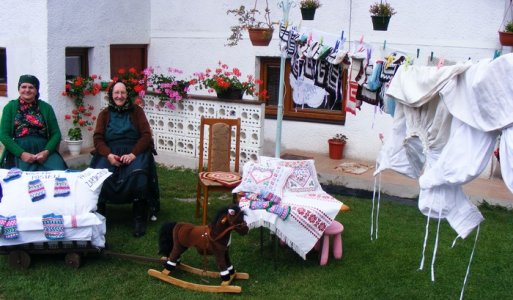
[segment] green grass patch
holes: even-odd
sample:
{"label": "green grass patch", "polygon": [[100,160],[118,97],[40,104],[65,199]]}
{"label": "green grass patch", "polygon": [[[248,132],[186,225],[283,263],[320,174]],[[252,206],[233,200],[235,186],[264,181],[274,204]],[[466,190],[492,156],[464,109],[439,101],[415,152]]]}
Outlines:
{"label": "green grass patch", "polygon": [[[250,280],[234,282],[242,287],[242,294],[238,295],[201,293],[183,289],[167,284],[147,275],[148,268],[161,269],[159,264],[133,261],[101,255],[86,255],[80,268],[74,269],[64,265],[64,255],[33,255],[31,267],[23,272],[9,269],[7,255],[0,256],[0,299],[65,299],[71,296],[75,299],[226,299],[232,298],[251,299],[369,299],[458,299],[475,237],[475,231],[465,240],[458,240],[455,247],[450,247],[456,235],[444,220],[441,225],[439,243],[435,266],[435,282],[430,281],[430,269],[437,221],[431,220],[424,270],[418,271],[421,256],[426,220],[414,205],[406,205],[390,201],[382,201],[379,222],[379,239],[370,240],[370,216],[372,204],[371,199],[334,195],[352,208],[349,212],[339,214],[336,219],[344,224],[343,249],[344,253],[341,261],[330,257],[327,266],[319,266],[319,255],[312,251],[305,261],[289,248],[276,247],[268,230],[253,229],[244,238],[234,233],[230,253],[236,269],[250,274]],[[131,205],[108,205],[107,237],[110,250],[118,252],[157,258],[158,229],[162,223],[169,220],[200,223],[195,217],[196,175],[194,171],[183,169],[169,169],[159,166],[159,177],[162,196],[161,209],[158,221],[149,223],[147,234],[139,239],[131,236]],[[513,212],[486,204],[480,208],[486,220],[482,223],[481,230],[464,299],[511,299],[513,282],[513,258],[511,254],[513,219]],[[182,258],[185,263],[201,268],[205,266],[210,270],[216,270],[213,258],[204,259],[192,248]],[[209,218],[213,217],[217,209],[231,201],[231,197],[221,194],[212,194],[209,209]],[[176,277],[194,282],[205,283],[197,276],[177,271]],[[218,280],[210,279],[210,284],[219,284]],[[262,249],[260,243],[261,232],[264,240]]]}

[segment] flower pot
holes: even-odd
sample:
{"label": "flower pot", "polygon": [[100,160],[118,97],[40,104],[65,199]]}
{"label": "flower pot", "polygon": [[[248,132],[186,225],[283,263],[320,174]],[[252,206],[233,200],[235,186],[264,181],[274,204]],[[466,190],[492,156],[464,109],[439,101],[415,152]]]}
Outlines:
{"label": "flower pot", "polygon": [[373,30],[380,31],[387,31],[388,25],[391,17],[389,16],[371,16],[373,25]]}
{"label": "flower pot", "polygon": [[68,144],[68,149],[70,153],[70,155],[75,156],[79,155],[81,152],[81,151],[83,140],[66,140],[67,146]]}
{"label": "flower pot", "polygon": [[513,33],[509,32],[505,32],[499,31],[499,38],[501,45],[506,46],[513,46]]}
{"label": "flower pot", "polygon": [[314,18],[316,10],[315,8],[300,8],[303,21],[304,20],[314,20]]}
{"label": "flower pot", "polygon": [[232,88],[218,92],[217,93],[217,97],[223,99],[242,99],[243,95],[243,91],[240,89],[230,89]]}
{"label": "flower pot", "polygon": [[268,46],[272,38],[273,32],[273,28],[248,28],[249,37],[251,41],[254,46]]}
{"label": "flower pot", "polygon": [[343,159],[343,153],[346,142],[337,140],[330,139],[328,140],[329,148],[329,155],[330,159],[333,159],[338,160]]}

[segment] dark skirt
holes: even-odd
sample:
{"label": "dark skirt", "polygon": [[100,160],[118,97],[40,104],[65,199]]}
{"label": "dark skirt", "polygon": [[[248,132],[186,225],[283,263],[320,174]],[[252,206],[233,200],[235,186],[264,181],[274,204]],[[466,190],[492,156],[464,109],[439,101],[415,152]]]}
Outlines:
{"label": "dark skirt", "polygon": [[[42,164],[35,162],[31,164],[23,161],[19,157],[15,157],[12,153],[6,151],[6,156],[3,167],[8,168],[16,167],[24,171],[41,171],[62,170],[66,170],[68,167],[66,163],[58,151],[53,151],[48,157],[46,161]],[[38,136],[26,136],[24,137],[18,138],[15,140],[17,144],[25,150],[25,152],[36,154],[44,150],[48,140],[46,138]]]}
{"label": "dark skirt", "polygon": [[[155,161],[152,152],[149,150],[137,155],[135,160],[128,165],[123,165],[120,167],[116,167],[110,164],[106,157],[98,154],[93,155],[90,165],[91,168],[105,168],[114,173],[104,181],[99,199],[99,203],[112,203],[116,204],[131,203],[136,199],[141,199],[146,201],[153,212],[158,212],[160,209],[160,196]],[[120,156],[126,154],[130,153],[134,143],[130,141],[121,142],[117,140],[114,145],[109,145],[112,153]]]}

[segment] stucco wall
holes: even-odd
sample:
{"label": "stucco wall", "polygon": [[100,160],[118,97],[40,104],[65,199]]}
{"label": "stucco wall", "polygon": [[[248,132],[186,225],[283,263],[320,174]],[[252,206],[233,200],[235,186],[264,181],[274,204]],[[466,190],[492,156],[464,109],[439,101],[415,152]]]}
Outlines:
{"label": "stucco wall", "polygon": [[[0,47],[5,47],[7,51],[8,97],[0,97],[0,106],[5,105],[7,99],[17,98],[17,80],[21,74],[30,73],[36,75],[41,81],[41,98],[49,102],[54,107],[64,139],[71,122],[64,121],[64,116],[74,107],[70,99],[61,95],[65,82],[65,47],[91,47],[89,54],[89,72],[110,79],[110,44],[149,44],[150,10],[150,2],[134,0],[114,1],[92,0],[87,1],[71,0],[64,1],[56,0],[6,0],[0,2],[0,10],[2,14],[0,30]],[[97,114],[104,100],[97,96],[85,100],[94,105]],[[90,133],[84,129],[86,147],[92,145]]]}
{"label": "stucco wall", "polygon": [[[41,95],[55,107],[64,134],[69,126],[63,117],[71,107],[70,101],[61,95],[64,83],[65,47],[91,47],[89,72],[109,78],[109,44],[149,44],[148,64],[152,66],[177,67],[189,74],[214,66],[220,60],[230,65],[239,67],[244,74],[257,74],[259,56],[279,56],[277,30],[269,47],[252,47],[247,37],[237,47],[224,47],[230,26],[235,24],[235,18],[226,14],[226,10],[242,4],[252,8],[254,2],[249,0],[231,1],[194,0],[186,1],[153,0],[147,1],[131,0],[115,1],[93,0],[86,1],[72,0],[1,0],[0,47],[7,48],[8,97],[0,97],[0,107],[8,100],[17,96],[17,78],[24,73],[34,73],[42,80]],[[373,31],[368,9],[373,0],[358,1],[322,0],[323,6],[318,10],[314,21],[301,21],[299,7],[292,7],[289,19],[291,23],[339,35],[342,29],[351,41],[362,38],[374,46],[373,55],[382,56],[385,39],[387,47],[384,52],[394,49],[403,50],[413,54],[420,50],[420,60],[425,61],[431,53],[449,60],[492,58],[495,49],[500,49],[497,33],[510,0],[461,0],[451,1],[441,0],[425,1],[389,0],[398,12],[392,19],[388,31]],[[327,139],[337,133],[344,133],[350,138],[345,152],[348,158],[375,160],[380,147],[379,133],[385,133],[385,139],[393,123],[390,116],[374,111],[374,107],[365,104],[356,116],[348,114],[345,125],[332,125],[295,121],[283,121],[282,150],[299,149],[327,153]],[[274,139],[276,131],[276,120],[266,120],[264,128],[265,154],[274,154]],[[275,1],[269,1],[272,19],[279,22],[283,13]],[[102,100],[96,96],[94,105],[99,108]],[[512,48],[506,47],[502,51],[510,52]],[[258,9],[266,2],[260,0]]]}
{"label": "stucco wall", "polygon": [[[314,21],[302,21],[298,6],[291,8],[289,19],[291,23],[338,35],[343,29],[346,37],[353,41],[362,38],[374,46],[373,57],[380,56],[393,49],[406,51],[414,55],[420,50],[419,60],[425,62],[433,51],[434,56],[456,61],[471,59],[492,58],[495,49],[500,49],[497,33],[509,1],[505,0],[482,1],[478,0],[456,1],[435,0],[431,1],[420,1],[388,0],[398,12],[392,18],[388,31],[373,31],[368,9],[373,0],[357,1],[323,0],[323,6],[316,13]],[[226,10],[242,4],[252,8],[254,1],[211,1],[207,0],[179,1],[152,0],[151,45],[149,55],[149,65],[165,67],[171,66],[181,68],[188,74],[213,66],[220,60],[232,66],[237,66],[245,73],[254,74],[258,69],[257,56],[279,56],[277,30],[269,47],[252,47],[247,38],[235,47],[225,47],[226,39],[229,35],[229,26],[235,25],[235,18],[226,14]],[[340,131],[350,137],[345,153],[347,157],[374,161],[382,144],[378,133],[384,133],[385,139],[391,127],[392,117],[376,111],[370,105],[365,105],[356,115],[348,114],[345,125],[330,125],[308,122],[284,121],[282,132],[282,152],[288,149],[298,149],[327,153],[327,139]],[[265,120],[265,154],[274,154],[274,142],[276,131],[276,120]],[[277,5],[277,1],[268,1],[272,14],[272,19],[277,21],[282,18],[282,11]],[[266,1],[258,1],[260,10]],[[507,46],[503,51],[512,51]],[[188,16],[194,16],[192,23]],[[387,47],[383,50],[384,40]],[[346,43],[345,48],[351,47]]]}

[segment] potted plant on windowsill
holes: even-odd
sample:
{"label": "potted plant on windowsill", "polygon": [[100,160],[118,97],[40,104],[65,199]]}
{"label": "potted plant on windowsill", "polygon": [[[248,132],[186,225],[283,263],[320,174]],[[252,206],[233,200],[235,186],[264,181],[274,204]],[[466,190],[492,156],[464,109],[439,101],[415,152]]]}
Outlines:
{"label": "potted plant on windowsill", "polygon": [[241,71],[237,67],[231,68],[226,64],[219,61],[218,66],[213,72],[212,69],[208,68],[203,72],[194,72],[195,79],[190,83],[197,85],[196,89],[207,89],[209,93],[216,92],[218,98],[231,99],[242,99],[243,95],[246,94],[253,96],[258,96],[262,98],[267,98],[267,90],[263,90],[257,91],[257,87],[263,83],[261,80],[257,79],[250,75],[246,76],[247,80],[243,80]]}
{"label": "potted plant on windowsill", "polygon": [[303,20],[314,20],[315,13],[317,8],[321,7],[321,4],[319,0],[301,0],[300,3],[300,8]]}
{"label": "potted plant on windowsill", "polygon": [[[182,70],[170,67],[167,70],[167,74],[160,73],[160,67],[155,68],[151,66],[142,71],[144,77],[143,82],[147,88],[151,89],[154,94],[159,98],[160,102],[159,104],[173,110],[176,108],[174,104],[188,98],[188,93],[191,82],[189,81],[177,79],[176,76],[183,74]],[[139,92],[139,96],[144,97],[145,91]]]}
{"label": "potted plant on windowsill", "polygon": [[377,31],[386,31],[388,28],[388,26],[391,16],[395,15],[396,13],[395,9],[391,5],[385,1],[381,0],[380,2],[373,3],[370,7],[369,11],[371,14],[373,25],[373,29]]}
{"label": "potted plant on windowsill", "polygon": [[499,31],[499,38],[501,45],[506,46],[513,46],[513,21],[509,21],[504,27],[504,29],[503,31]]}
{"label": "potted plant on windowsill", "polygon": [[263,15],[263,20],[257,20],[255,15],[260,15],[260,12],[257,8],[257,0],[255,2],[253,9],[247,10],[245,6],[243,5],[236,9],[227,10],[227,14],[231,14],[236,17],[239,23],[236,25],[231,27],[231,35],[227,38],[228,42],[226,46],[236,46],[241,39],[242,41],[242,35],[245,30],[247,30],[251,41],[254,46],[267,46],[271,41],[274,29],[270,17],[270,10],[268,7],[268,0],[266,0],[266,6]]}
{"label": "potted plant on windowsill", "polygon": [[343,159],[343,151],[348,139],[344,134],[336,134],[334,137],[328,140],[329,148],[329,155],[330,159],[334,159],[338,160]]}

